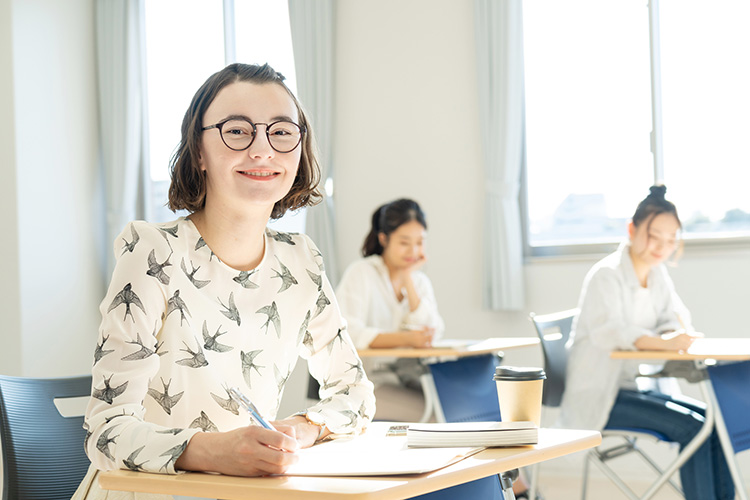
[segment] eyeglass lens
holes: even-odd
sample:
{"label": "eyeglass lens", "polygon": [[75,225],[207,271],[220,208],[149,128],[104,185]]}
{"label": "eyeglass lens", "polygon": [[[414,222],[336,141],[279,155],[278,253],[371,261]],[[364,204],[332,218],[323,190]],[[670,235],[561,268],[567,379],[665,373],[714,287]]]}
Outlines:
{"label": "eyeglass lens", "polygon": [[[280,121],[266,125],[266,134],[272,148],[278,152],[284,153],[289,152],[295,149],[301,140],[301,133],[300,128],[297,124],[287,121]],[[227,121],[221,128],[221,136],[226,146],[234,150],[243,150],[248,148],[254,139],[256,131],[251,123],[244,120],[237,119]],[[256,124],[256,130],[259,125],[265,124]]]}

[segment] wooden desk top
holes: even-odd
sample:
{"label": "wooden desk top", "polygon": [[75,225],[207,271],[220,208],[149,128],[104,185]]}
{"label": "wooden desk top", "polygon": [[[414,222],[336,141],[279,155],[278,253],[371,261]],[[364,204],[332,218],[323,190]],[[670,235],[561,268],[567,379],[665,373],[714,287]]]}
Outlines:
{"label": "wooden desk top", "polygon": [[624,351],[615,351],[611,353],[611,358],[616,359],[661,360],[698,360],[707,359],[740,361],[745,360],[750,360],[750,338],[705,338],[696,339],[687,351],[646,351],[642,350]]}
{"label": "wooden desk top", "polygon": [[122,470],[99,473],[99,482],[103,489],[217,498],[236,500],[251,498],[275,499],[328,500],[344,499],[391,500],[407,498],[471,481],[484,477],[595,447],[601,443],[601,434],[595,431],[552,429],[539,429],[539,444],[535,446],[487,449],[450,466],[427,474],[371,477],[320,477],[280,476],[256,478],[247,478],[201,473],[188,473],[177,475],[154,474]]}
{"label": "wooden desk top", "polygon": [[405,347],[399,348],[366,349],[358,350],[359,356],[363,358],[370,357],[426,358],[447,356],[458,357],[473,356],[497,352],[503,350],[514,348],[532,346],[539,344],[539,339],[535,337],[500,337],[477,341],[468,340],[465,345],[447,345],[446,347],[414,348]]}

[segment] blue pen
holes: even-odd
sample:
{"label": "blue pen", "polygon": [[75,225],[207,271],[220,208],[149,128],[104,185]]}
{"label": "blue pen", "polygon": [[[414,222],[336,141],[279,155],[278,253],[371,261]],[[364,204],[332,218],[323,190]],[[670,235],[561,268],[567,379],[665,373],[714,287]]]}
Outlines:
{"label": "blue pen", "polygon": [[229,393],[232,398],[249,413],[253,421],[258,425],[270,430],[277,430],[262,417],[253,403],[236,387],[229,388]]}

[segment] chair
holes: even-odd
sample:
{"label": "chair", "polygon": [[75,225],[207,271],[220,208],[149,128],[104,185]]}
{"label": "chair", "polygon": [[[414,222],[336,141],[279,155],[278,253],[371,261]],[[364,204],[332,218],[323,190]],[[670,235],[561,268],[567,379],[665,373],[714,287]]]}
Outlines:
{"label": "chair", "polygon": [[[547,378],[544,385],[543,406],[559,408],[565,388],[568,354],[567,344],[572,330],[573,320],[578,313],[578,309],[571,309],[544,315],[529,314],[534,326],[542,347]],[[603,440],[608,437],[608,443],[616,439],[616,444],[600,446],[589,451],[585,459],[582,492],[582,499],[585,500],[588,480],[589,461],[595,463],[613,483],[631,500],[636,500],[640,497],[620,478],[607,462],[615,458],[635,452],[660,476],[665,472],[638,446],[638,439],[645,439],[665,441],[665,437],[647,429],[620,429],[606,428],[601,431]],[[530,497],[536,495],[538,474],[536,473],[538,468],[534,466],[530,490]],[[669,483],[681,496],[683,490],[670,478]]]}
{"label": "chair", "polygon": [[[500,362],[500,356],[492,354],[487,354],[428,364],[439,400],[435,402],[437,419],[447,422],[501,421],[496,384],[493,379],[496,367]],[[459,486],[417,498],[427,500],[439,500],[453,498],[474,498],[503,499],[504,492],[510,497],[512,489],[512,483],[517,477],[519,471],[513,470],[498,475],[488,477]]]}
{"label": "chair", "polygon": [[736,363],[721,364],[710,366],[707,369],[716,402],[720,411],[716,412],[716,429],[724,451],[730,471],[736,486],[737,494],[741,500],[746,500],[747,496],[734,454],[750,449],[750,419],[746,418],[750,411],[750,393],[747,389],[748,380],[750,380],[750,360]]}
{"label": "chair", "polygon": [[491,354],[477,356],[465,357],[452,361],[444,361],[428,365],[434,382],[438,397],[436,404],[436,414],[446,422],[491,421],[497,421],[501,420],[496,385],[493,379],[496,367],[499,363],[498,356]]}
{"label": "chair", "polygon": [[90,463],[84,451],[85,431],[82,427],[84,417],[63,417],[54,404],[54,399],[88,396],[91,390],[91,376],[46,379],[0,376],[0,434],[3,462],[3,488],[2,499],[49,500],[71,498],[86,473]]}

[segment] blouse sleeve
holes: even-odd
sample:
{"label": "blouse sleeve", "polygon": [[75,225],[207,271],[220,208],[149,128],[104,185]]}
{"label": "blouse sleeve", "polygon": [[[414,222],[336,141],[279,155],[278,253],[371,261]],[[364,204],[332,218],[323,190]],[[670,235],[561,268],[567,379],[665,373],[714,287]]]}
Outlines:
{"label": "blouse sleeve", "polygon": [[594,270],[588,278],[588,283],[584,286],[580,305],[579,324],[589,332],[592,344],[609,351],[617,349],[633,349],[635,341],[644,335],[653,336],[654,332],[634,325],[625,318],[623,307],[624,299],[624,289],[615,271],[609,268],[602,267]]}
{"label": "blouse sleeve", "polygon": [[327,303],[323,309],[312,309],[305,337],[309,336],[310,342],[302,342],[305,346],[301,355],[307,360],[310,373],[320,384],[321,401],[304,412],[311,420],[325,425],[334,434],[349,434],[361,432],[371,419],[375,411],[375,401],[372,384],[366,376],[363,366],[348,332],[331,285],[323,269],[322,258],[312,242],[308,240],[312,253],[321,272],[320,288],[318,304],[322,304],[320,297],[325,297]]}
{"label": "blouse sleeve", "polygon": [[373,286],[372,279],[367,276],[369,269],[358,262],[348,268],[342,277],[335,293],[340,306],[341,313],[346,320],[348,332],[357,349],[366,349],[383,330],[368,325],[367,320]]}
{"label": "blouse sleeve", "polygon": [[435,329],[434,339],[442,338],[445,328],[443,320],[438,311],[437,303],[431,282],[425,274],[420,273],[415,281],[415,285],[420,299],[420,304],[415,310],[410,312],[406,319],[406,323],[416,325],[427,326]]}
{"label": "blouse sleeve", "polygon": [[[165,266],[160,273],[147,273],[151,261],[163,262],[171,254],[168,244],[157,228],[143,223],[130,223],[115,241],[114,248],[117,260],[108,292],[100,306],[102,321],[94,356],[92,394],[86,412],[84,427],[87,431],[85,449],[93,465],[100,470],[127,468],[133,470],[175,474],[174,463],[186,447],[189,439],[201,429],[168,429],[144,421],[145,410],[143,402],[149,390],[148,384],[159,368],[159,345],[156,336],[162,325],[162,315],[167,308],[161,280],[168,280],[171,267]],[[171,397],[181,397],[181,392]]]}
{"label": "blouse sleeve", "polygon": [[689,331],[692,329],[690,313],[676,292],[674,285],[665,267],[662,265],[655,270],[659,278],[660,287],[659,292],[659,302],[657,306],[658,322],[656,330],[659,333],[663,333],[678,330],[684,328]]}

